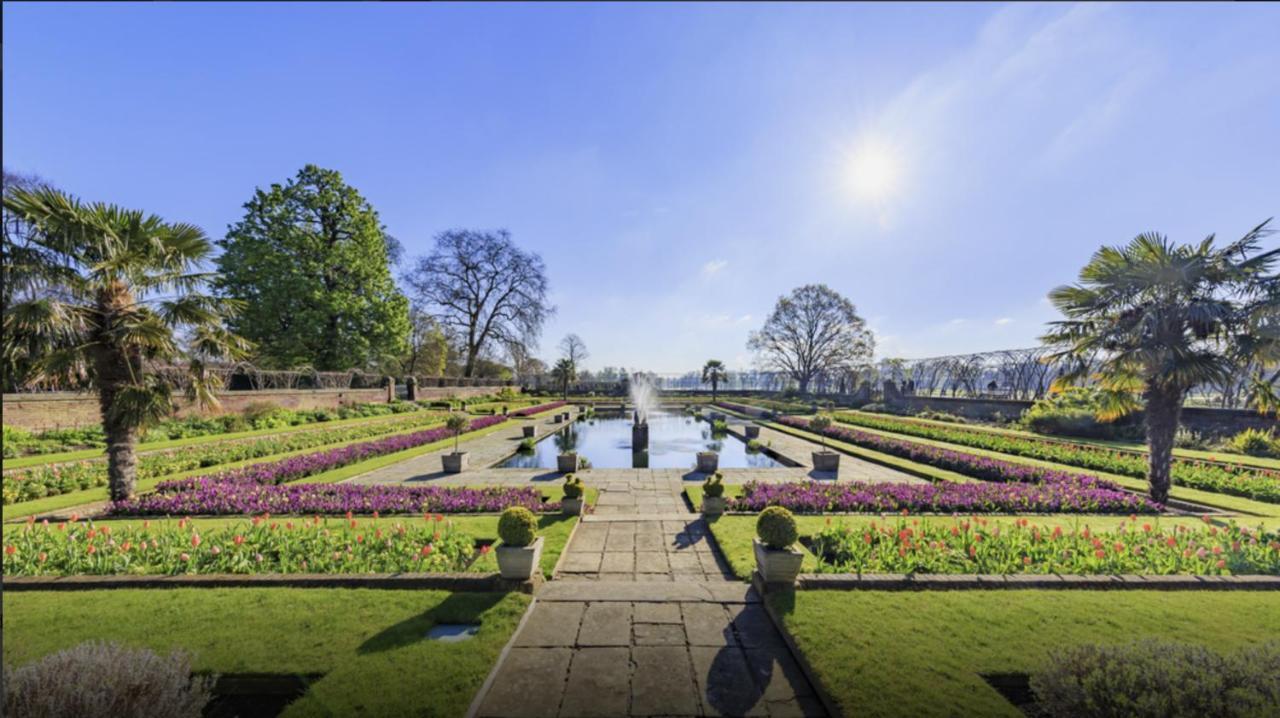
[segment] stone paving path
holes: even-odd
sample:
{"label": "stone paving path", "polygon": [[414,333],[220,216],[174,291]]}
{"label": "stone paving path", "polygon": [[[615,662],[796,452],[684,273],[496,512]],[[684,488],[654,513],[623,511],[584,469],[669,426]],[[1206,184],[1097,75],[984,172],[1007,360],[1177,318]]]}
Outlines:
{"label": "stone paving path", "polygon": [[556,577],[537,592],[532,608],[471,714],[485,718],[552,716],[825,716],[824,709],[752,587],[733,579],[704,520],[687,511],[678,495],[681,479],[652,470],[630,474],[623,473],[603,486],[597,513],[583,518],[563,556]]}

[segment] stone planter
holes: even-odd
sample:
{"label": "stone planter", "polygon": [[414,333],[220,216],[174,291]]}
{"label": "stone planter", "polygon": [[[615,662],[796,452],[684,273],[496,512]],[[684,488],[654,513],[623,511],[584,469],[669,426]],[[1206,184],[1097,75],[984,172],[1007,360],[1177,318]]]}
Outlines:
{"label": "stone planter", "polygon": [[800,571],[803,557],[803,553],[795,549],[771,549],[757,538],[752,541],[758,572],[761,576],[765,584],[793,586]]}
{"label": "stone planter", "polygon": [[758,439],[760,432],[760,427],[755,425],[746,425],[744,428],[745,437],[749,440],[754,439]]}
{"label": "stone planter", "polygon": [[460,473],[468,468],[468,464],[469,452],[460,452],[456,453],[451,453],[442,455],[442,463],[444,472],[449,473]]}
{"label": "stone planter", "polygon": [[583,511],[583,501],[582,497],[574,498],[566,498],[562,498],[562,507],[561,512],[566,515],[581,515]]}
{"label": "stone planter", "polygon": [[726,499],[722,496],[713,497],[704,495],[702,505],[702,514],[705,516],[718,516],[724,513],[726,508]]}
{"label": "stone planter", "polygon": [[554,417],[554,423],[558,424],[563,422],[564,418],[563,414],[556,414]]}
{"label": "stone planter", "polygon": [[839,453],[831,451],[816,451],[811,453],[814,468],[816,471],[833,472],[838,472],[840,457]]}
{"label": "stone planter", "polygon": [[697,471],[701,473],[711,474],[718,470],[718,452],[699,452],[697,455]]}
{"label": "stone planter", "polygon": [[538,537],[531,545],[523,547],[517,547],[498,545],[496,550],[501,578],[509,580],[526,581],[532,578],[539,566],[543,545],[543,537]]}
{"label": "stone planter", "polygon": [[557,468],[560,473],[570,473],[576,471],[578,467],[578,456],[575,451],[574,453],[561,454],[557,456]]}
{"label": "stone planter", "polygon": [[524,438],[532,438],[535,436],[536,428],[537,427],[530,425],[522,427],[522,429]]}
{"label": "stone planter", "polygon": [[727,415],[723,413],[719,412],[711,412],[709,416],[712,422],[719,421],[727,421]]}

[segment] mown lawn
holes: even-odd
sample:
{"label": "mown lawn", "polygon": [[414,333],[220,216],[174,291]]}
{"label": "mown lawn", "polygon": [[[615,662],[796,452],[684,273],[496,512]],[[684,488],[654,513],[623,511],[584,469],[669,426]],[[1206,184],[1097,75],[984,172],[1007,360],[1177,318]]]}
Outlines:
{"label": "mown lawn", "polygon": [[[284,716],[462,716],[527,607],[530,598],[518,593],[460,593],[414,590],[247,588],[243,589],[185,589],[52,592],[6,592],[3,597],[3,653],[5,665],[21,665],[52,652],[95,638],[166,652],[181,648],[193,654],[197,672],[324,674],[303,697],[289,706]],[[452,644],[423,640],[434,623],[479,623],[480,630],[472,640]]]}
{"label": "mown lawn", "polygon": [[1080,643],[1123,643],[1142,638],[1158,638],[1196,643],[1221,651],[1280,637],[1280,594],[1264,592],[1082,591],[942,591],[898,592],[813,590],[771,595],[769,599],[827,691],[847,716],[1018,716],[1023,715],[984,681],[981,674],[1034,672],[1053,649]]}

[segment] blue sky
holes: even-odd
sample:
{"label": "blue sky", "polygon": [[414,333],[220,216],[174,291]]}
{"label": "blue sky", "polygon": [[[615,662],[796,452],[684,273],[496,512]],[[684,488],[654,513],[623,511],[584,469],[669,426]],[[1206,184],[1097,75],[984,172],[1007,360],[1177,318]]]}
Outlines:
{"label": "blue sky", "polygon": [[4,4],[3,159],[9,169],[37,173],[86,199],[112,201],[198,224],[219,238],[256,187],[287,179],[307,162],[337,169],[372,202],[410,256],[426,252],[435,233],[450,227],[508,228],[519,243],[544,255],[559,313],[544,331],[544,358],[567,331],[581,334],[592,353],[588,363],[682,372],[716,356],[736,368],[751,364],[744,342],[780,295],[803,283],[826,282],[852,299],[880,337],[879,356],[924,356],[1032,345],[1052,311],[1043,298],[1052,285],[1070,281],[1095,248],[1153,229],[1188,242],[1213,232],[1233,238],[1280,208],[1280,5],[920,5],[498,5]]}

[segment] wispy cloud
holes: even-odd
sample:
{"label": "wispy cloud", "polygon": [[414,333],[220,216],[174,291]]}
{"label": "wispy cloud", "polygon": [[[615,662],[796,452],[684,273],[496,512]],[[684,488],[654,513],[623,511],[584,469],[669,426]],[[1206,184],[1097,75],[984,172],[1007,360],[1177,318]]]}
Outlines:
{"label": "wispy cloud", "polygon": [[713,259],[704,264],[701,271],[703,276],[711,276],[716,274],[728,266],[728,260],[722,259]]}
{"label": "wispy cloud", "polygon": [[994,323],[998,326],[1004,326],[1013,323],[1014,319],[1007,317],[1003,317],[996,319]]}

